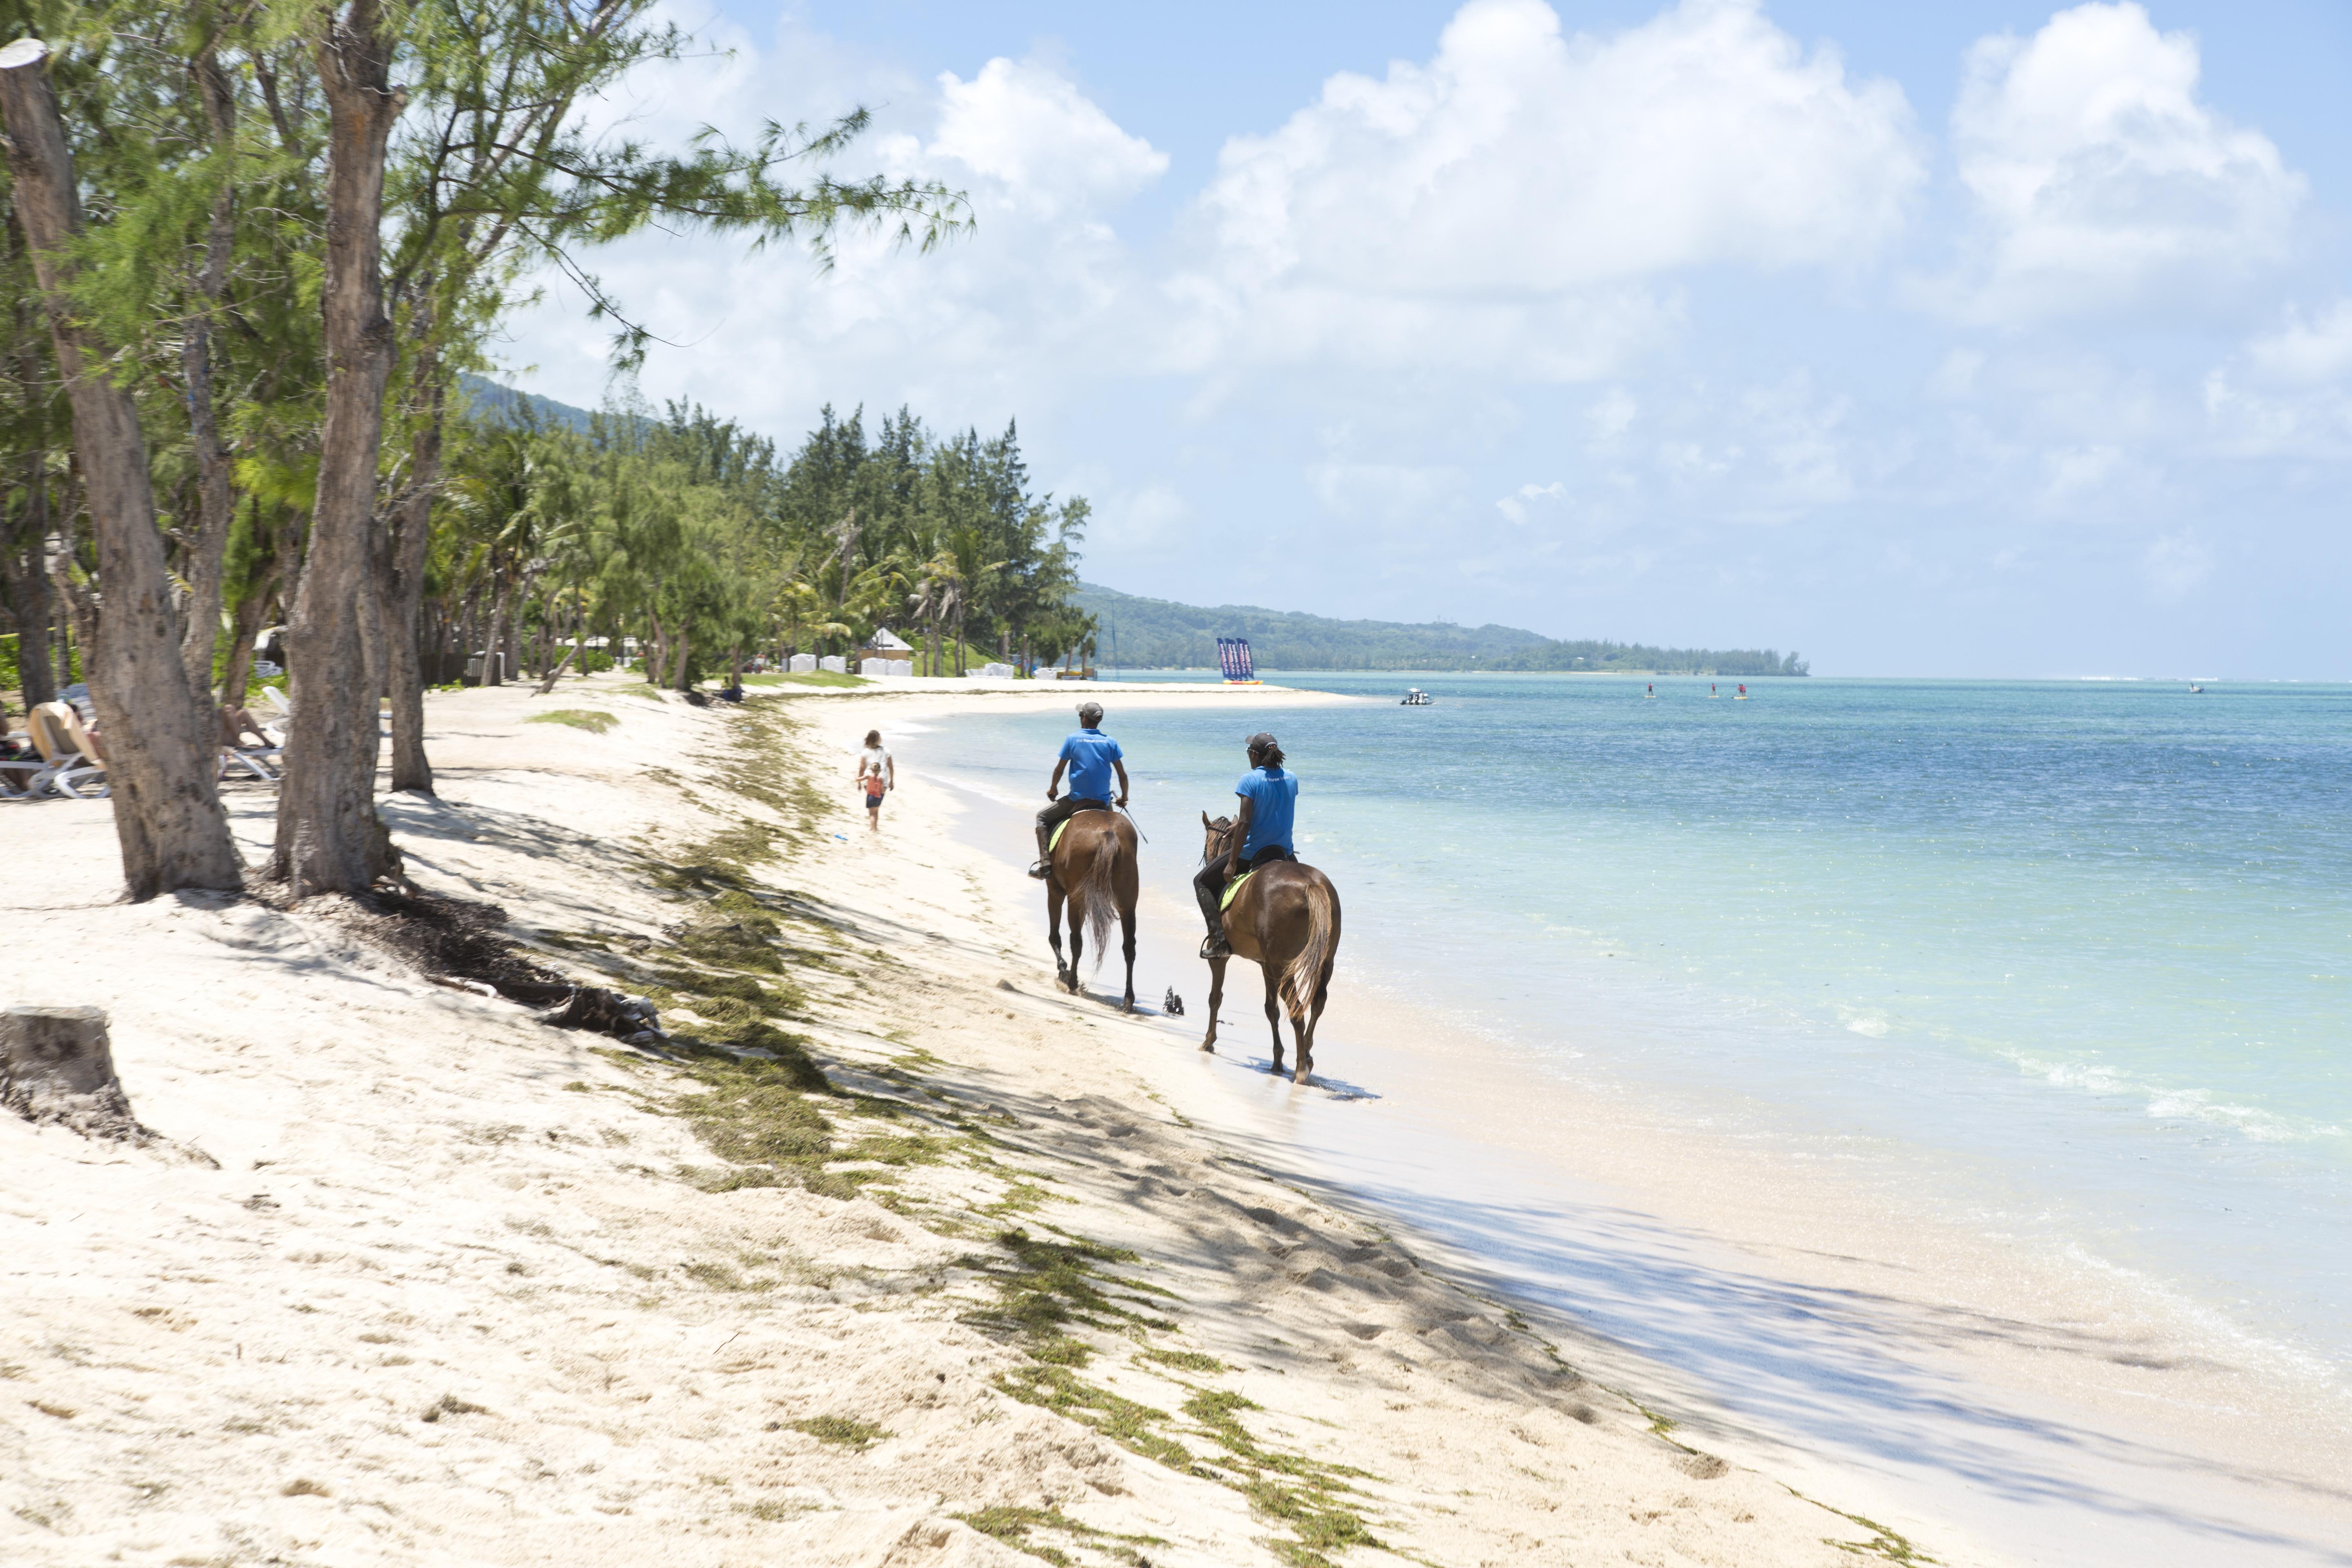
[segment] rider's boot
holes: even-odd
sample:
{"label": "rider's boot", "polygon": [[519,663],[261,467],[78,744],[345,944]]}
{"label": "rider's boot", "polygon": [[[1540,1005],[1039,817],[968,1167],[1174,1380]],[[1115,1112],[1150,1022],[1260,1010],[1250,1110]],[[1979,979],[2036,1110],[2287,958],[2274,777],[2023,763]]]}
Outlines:
{"label": "rider's boot", "polygon": [[1050,850],[1050,830],[1041,823],[1036,829],[1038,858],[1027,872],[1031,878],[1042,880],[1050,879],[1051,873]]}
{"label": "rider's boot", "polygon": [[1198,954],[1203,961],[1232,957],[1232,948],[1222,931],[1216,931],[1205,936]]}

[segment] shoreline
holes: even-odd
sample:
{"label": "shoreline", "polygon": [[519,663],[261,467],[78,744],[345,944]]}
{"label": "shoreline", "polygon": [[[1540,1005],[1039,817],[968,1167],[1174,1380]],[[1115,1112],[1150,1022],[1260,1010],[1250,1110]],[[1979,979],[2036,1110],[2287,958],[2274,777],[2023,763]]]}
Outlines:
{"label": "shoreline", "polygon": [[[1651,1355],[1646,1387],[1677,1386],[1714,1439],[1788,1462],[1871,1473],[1889,1492],[1883,1516],[1938,1540],[1957,1530],[2024,1561],[2063,1546],[2084,1562],[2124,1549],[2134,1563],[2200,1563],[2224,1542],[2237,1562],[2352,1561],[2352,1498],[2338,1479],[2352,1465],[2341,1404],[2263,1367],[2261,1345],[2230,1341],[2157,1286],[1918,1213],[1854,1172],[1792,1167],[1785,1157],[1554,1072],[1507,1036],[1470,1035],[1426,1008],[1363,988],[1344,948],[1318,1063],[1334,1079],[1378,1085],[1382,1100],[1270,1142],[1385,1215],[1406,1214],[1428,1247],[1489,1288],[1547,1307]],[[1159,912],[1175,930],[1191,931],[1190,907],[1163,895]],[[981,791],[971,795],[974,820],[1012,809]],[[1226,1035],[1245,1051],[1258,1023],[1244,1002],[1242,1027]],[[1419,1153],[1415,1183],[1391,1171],[1402,1149]],[[1187,954],[1161,953],[1172,972],[1202,973]],[[1014,827],[997,820],[964,836],[1005,838]],[[1348,1120],[1380,1122],[1378,1135],[1345,1128]],[[1511,1214],[1507,1226],[1470,1217]]]}
{"label": "shoreline", "polygon": [[[1535,1323],[1402,1246],[1358,1205],[1297,1191],[1279,1147],[1241,1148],[1157,1097],[1204,1075],[1160,1026],[1059,994],[1013,911],[1028,883],[953,840],[949,802],[902,790],[880,840],[865,842],[837,735],[905,706],[900,693],[698,711],[625,681],[585,679],[535,705],[517,688],[436,695],[426,709],[443,797],[383,799],[414,876],[431,891],[501,903],[525,955],[590,980],[650,985],[677,1039],[658,1054],[539,1025],[524,1008],[431,984],[321,900],[289,911],[214,896],[119,905],[107,804],[21,805],[0,815],[0,838],[38,903],[0,966],[11,999],[102,1005],[134,1112],[205,1159],[191,1163],[0,1120],[12,1180],[0,1215],[20,1287],[6,1337],[2,1541],[23,1562],[737,1563],[950,1563],[1513,1562],[1832,1563],[1910,1550],[1824,1480],[1818,1504],[1654,1418],[1604,1343]],[[270,795],[233,791],[230,811],[249,856],[268,832]],[[577,702],[614,715],[610,734],[526,721]]]}

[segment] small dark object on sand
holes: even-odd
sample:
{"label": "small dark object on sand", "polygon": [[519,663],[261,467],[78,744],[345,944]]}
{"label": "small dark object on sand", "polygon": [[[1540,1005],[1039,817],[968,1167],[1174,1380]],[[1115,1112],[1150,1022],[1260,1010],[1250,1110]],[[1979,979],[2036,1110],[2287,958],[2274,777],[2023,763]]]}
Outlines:
{"label": "small dark object on sand", "polygon": [[1184,1009],[1182,999],[1171,986],[1166,991],[1163,1000],[1163,1011],[1166,1016],[1173,1017],[1183,1016]]}
{"label": "small dark object on sand", "polygon": [[706,708],[709,706],[710,699],[707,694],[698,689],[688,689],[683,694],[685,701],[688,704],[699,708]]}

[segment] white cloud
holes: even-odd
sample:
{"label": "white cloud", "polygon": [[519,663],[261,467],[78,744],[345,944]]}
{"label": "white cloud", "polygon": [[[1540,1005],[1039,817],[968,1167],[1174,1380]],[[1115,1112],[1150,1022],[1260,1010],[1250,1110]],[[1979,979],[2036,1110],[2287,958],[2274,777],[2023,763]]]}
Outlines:
{"label": "white cloud", "polygon": [[2307,385],[2352,377],[2352,299],[2341,300],[2317,318],[2306,320],[2299,311],[2290,310],[2286,324],[2278,331],[2255,338],[2246,345],[2245,358],[2255,373],[2279,384]]}
{"label": "white cloud", "polygon": [[1232,140],[1196,211],[1209,253],[1175,291],[1214,338],[1194,352],[1282,361],[1314,356],[1502,367],[1539,379],[1589,378],[1623,363],[1669,324],[1671,308],[1653,302],[1660,275],[1706,265],[1848,267],[1893,237],[1923,173],[1903,94],[1890,82],[1850,83],[1834,50],[1803,51],[1749,0],[1686,0],[1645,25],[1607,37],[1562,37],[1557,15],[1539,0],[1471,0],[1447,26],[1429,63],[1398,62],[1382,80],[1343,72],[1275,133]]}
{"label": "white cloud", "polygon": [[1640,413],[1640,402],[1623,387],[1612,387],[1591,406],[1587,413],[1592,434],[1591,445],[1604,451],[1616,448],[1631,430]]}
{"label": "white cloud", "polygon": [[2210,371],[2202,386],[2209,428],[2222,451],[2236,458],[2297,457],[2340,460],[2352,456],[2352,300],[2343,300],[2313,318],[2291,308],[2281,329],[2252,338],[2232,359]]}
{"label": "white cloud", "polygon": [[932,159],[950,159],[998,185],[1008,203],[1051,214],[1094,208],[1129,197],[1155,181],[1168,168],[1169,156],[1125,132],[1070,82],[1040,63],[999,58],[987,62],[974,79],[966,83],[950,72],[940,75],[941,102],[937,132],[926,150]]}
{"label": "white cloud", "polygon": [[2261,132],[2234,127],[2197,98],[2200,62],[2197,41],[2188,33],[2159,34],[2138,4],[2089,4],[2058,13],[2029,41],[2007,36],[1981,39],[1969,52],[1950,128],[1960,176],[1978,205],[1983,247],[1958,296],[1969,312],[1996,320],[2137,303],[2152,292],[2224,281],[2283,257],[2305,184]]}
{"label": "white cloud", "polygon": [[[1066,77],[1034,60],[992,58],[968,79],[945,72],[928,83],[829,54],[824,44],[787,27],[776,48],[762,50],[724,23],[709,29],[734,52],[647,70],[605,112],[677,145],[703,122],[740,133],[785,104],[815,119],[844,92],[881,103],[875,129],[834,163],[834,174],[936,182],[968,195],[973,226],[926,256],[894,243],[887,233],[847,232],[836,239],[833,269],[820,273],[794,246],[776,246],[753,256],[730,240],[646,235],[608,248],[593,259],[605,283],[663,337],[689,345],[691,353],[654,353],[643,377],[650,396],[692,395],[774,431],[803,429],[818,403],[913,404],[937,425],[999,425],[1015,412],[1035,419],[1067,403],[1091,372],[1129,370],[1146,355],[1132,303],[1150,288],[1114,221],[1121,205],[1164,174],[1168,156],[1118,126]],[[578,321],[565,297],[522,326],[520,358],[541,363],[532,384],[562,398],[593,403],[603,374],[607,334]],[[830,65],[825,83],[808,82],[803,57],[812,51]]]}
{"label": "white cloud", "polygon": [[1560,481],[1555,480],[1547,485],[1523,484],[1512,494],[1500,499],[1494,504],[1508,521],[1516,525],[1523,525],[1528,522],[1533,507],[1544,501],[1559,502],[1566,498],[1566,486]]}

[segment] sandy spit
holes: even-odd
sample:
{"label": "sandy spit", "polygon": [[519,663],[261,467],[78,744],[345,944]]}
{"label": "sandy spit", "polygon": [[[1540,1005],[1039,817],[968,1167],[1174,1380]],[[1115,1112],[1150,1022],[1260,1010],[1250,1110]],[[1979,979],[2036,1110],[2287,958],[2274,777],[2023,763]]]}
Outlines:
{"label": "sandy spit", "polygon": [[[9,891],[0,1000],[102,1005],[136,1114],[183,1149],[134,1150],[0,1116],[0,1233],[10,1297],[0,1324],[0,1560],[12,1563],[822,1564],[1839,1564],[1909,1551],[1898,1538],[1662,1432],[1634,1389],[1423,1261],[1376,1226],[1284,1186],[1157,1099],[1139,1066],[1174,1047],[1166,1029],[1061,994],[1009,912],[1029,886],[952,838],[950,805],[901,792],[882,840],[865,837],[844,748],[874,716],[915,702],[1067,702],[1068,691],[763,695],[751,711],[701,710],[602,677],[538,700],[516,688],[435,695],[427,708],[442,797],[386,796],[384,810],[421,887],[504,907],[509,933],[553,968],[655,995],[681,1044],[667,1053],[543,1026],[520,1006],[435,985],[323,910],[194,896],[122,906],[106,804],[0,805]],[[821,1066],[835,1092],[809,1093],[735,1069],[723,1041]],[[231,795],[249,859],[261,857],[273,801],[257,787]],[[1138,695],[1122,701],[1276,702],[1282,692]],[[606,733],[530,720],[553,710],[611,714]]]}

